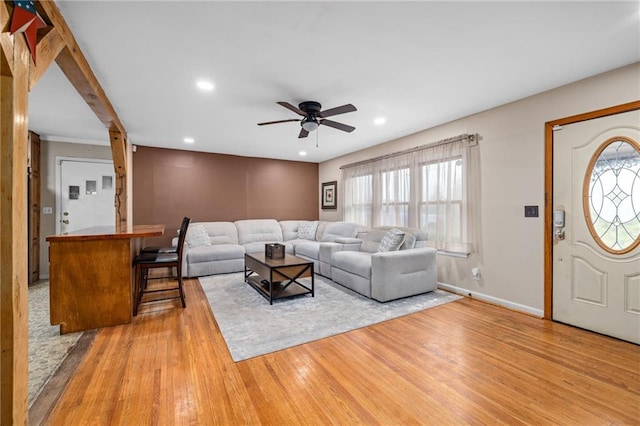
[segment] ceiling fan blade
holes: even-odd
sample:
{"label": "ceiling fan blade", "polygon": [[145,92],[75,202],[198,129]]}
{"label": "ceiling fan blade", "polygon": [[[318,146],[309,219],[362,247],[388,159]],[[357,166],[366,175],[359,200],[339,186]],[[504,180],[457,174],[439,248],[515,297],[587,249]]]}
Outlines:
{"label": "ceiling fan blade", "polygon": [[281,101],[276,103],[302,116],[306,116],[306,114],[301,110],[297,107],[287,102]]}
{"label": "ceiling fan blade", "polygon": [[303,128],[301,128],[301,130],[299,134],[298,138],[306,138],[308,136],[309,132]]}
{"label": "ceiling fan blade", "polygon": [[325,120],[319,120],[319,124],[325,125],[347,132],[351,132],[356,129],[352,126],[330,120],[323,119]]}
{"label": "ceiling fan blade", "polygon": [[290,122],[298,122],[301,120],[297,119],[286,119],[284,120],[280,120],[267,122],[257,123],[259,126],[266,125],[281,123]]}
{"label": "ceiling fan blade", "polygon": [[345,113],[350,112],[357,111],[356,107],[354,105],[350,104],[346,104],[341,106],[322,111],[317,116],[323,118],[331,116]]}

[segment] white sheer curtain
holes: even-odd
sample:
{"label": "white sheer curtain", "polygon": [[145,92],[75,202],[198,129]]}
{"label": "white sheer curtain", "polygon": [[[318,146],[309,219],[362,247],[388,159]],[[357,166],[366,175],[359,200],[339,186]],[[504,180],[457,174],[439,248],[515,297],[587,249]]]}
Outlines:
{"label": "white sheer curtain", "polygon": [[457,137],[372,160],[343,167],[342,182],[343,191],[344,220],[356,222],[369,226],[385,225],[419,227],[428,231],[430,245],[440,250],[461,253],[468,253],[476,251],[479,238],[478,228],[479,172],[478,148],[475,136],[462,135]]}

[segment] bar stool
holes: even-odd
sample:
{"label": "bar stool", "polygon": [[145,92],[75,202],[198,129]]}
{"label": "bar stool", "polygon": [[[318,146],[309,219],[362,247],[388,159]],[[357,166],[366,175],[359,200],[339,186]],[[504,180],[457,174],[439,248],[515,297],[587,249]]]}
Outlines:
{"label": "bar stool", "polygon": [[[182,270],[182,265],[183,249],[190,218],[185,217],[182,223],[175,253],[142,253],[136,256],[133,261],[133,265],[135,270],[135,275],[134,298],[135,296],[133,315],[137,315],[139,304],[144,303],[142,299],[144,294],[151,293],[157,293],[177,291],[178,294],[168,295],[167,297],[155,298],[148,302],[177,298],[180,298],[182,307],[186,307],[183,285]],[[162,268],[175,268],[177,269],[176,286],[149,289],[147,285],[149,269]]]}
{"label": "bar stool", "polygon": [[[167,247],[149,246],[147,247],[143,247],[140,251],[141,254],[154,253],[177,253],[177,247],[175,246]],[[186,229],[185,224],[185,220],[187,222],[190,218],[184,217],[181,225],[179,233],[181,233],[183,228]],[[188,227],[188,222],[187,225]]]}

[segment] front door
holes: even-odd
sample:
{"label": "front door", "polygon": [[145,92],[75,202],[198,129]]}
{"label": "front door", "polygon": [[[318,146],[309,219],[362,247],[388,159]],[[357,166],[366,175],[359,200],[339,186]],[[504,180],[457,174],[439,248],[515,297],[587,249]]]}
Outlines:
{"label": "front door", "polygon": [[554,320],[640,344],[640,111],[635,110],[557,127],[553,135],[553,278],[552,315]]}
{"label": "front door", "polygon": [[60,159],[58,164],[60,172],[60,185],[58,189],[59,199],[57,211],[59,215],[57,233],[62,234],[97,226],[115,226],[115,192],[114,167],[112,161],[72,159]]}

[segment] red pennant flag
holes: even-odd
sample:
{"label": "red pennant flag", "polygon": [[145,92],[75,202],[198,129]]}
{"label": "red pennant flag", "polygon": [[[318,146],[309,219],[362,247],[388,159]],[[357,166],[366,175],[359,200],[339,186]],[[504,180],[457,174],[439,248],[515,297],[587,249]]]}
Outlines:
{"label": "red pennant flag", "polygon": [[10,29],[10,33],[13,34],[17,32],[24,32],[28,47],[35,65],[36,63],[37,29],[42,28],[46,26],[45,22],[39,17],[35,9],[34,1],[28,0],[13,0],[14,6]]}

